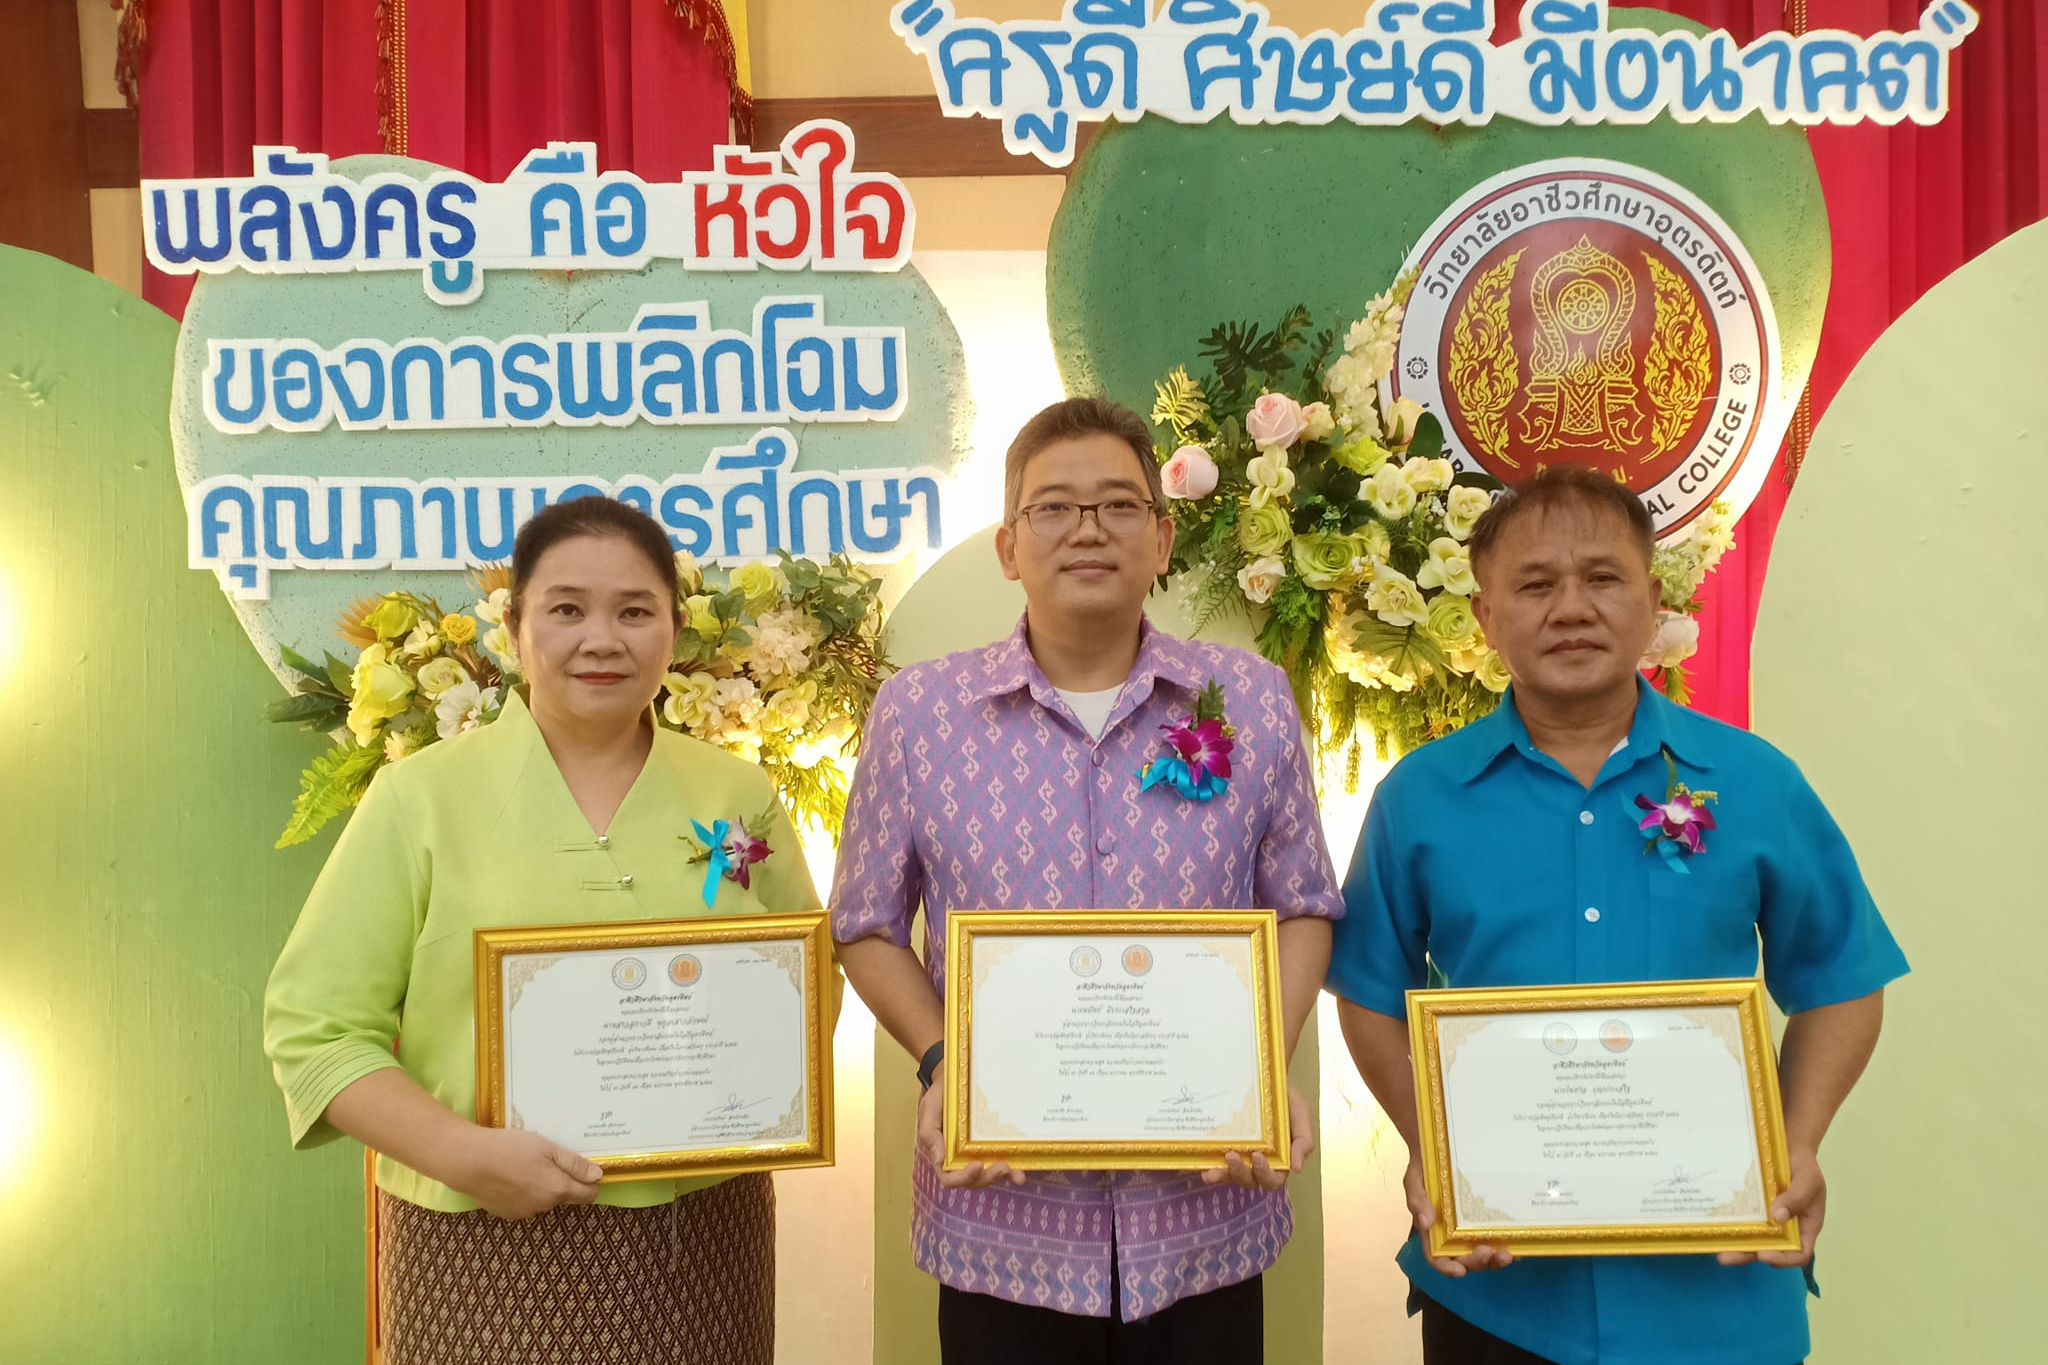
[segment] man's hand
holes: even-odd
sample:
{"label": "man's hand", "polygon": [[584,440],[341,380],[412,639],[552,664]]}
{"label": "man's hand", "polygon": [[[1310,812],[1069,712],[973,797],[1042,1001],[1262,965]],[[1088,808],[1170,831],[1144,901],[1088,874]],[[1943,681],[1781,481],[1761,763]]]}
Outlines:
{"label": "man's hand", "polygon": [[1795,1215],[1800,1221],[1801,1248],[1797,1251],[1725,1252],[1717,1257],[1722,1265],[1740,1265],[1759,1260],[1768,1265],[1783,1267],[1804,1267],[1812,1262],[1817,1238],[1824,1222],[1826,1202],[1826,1182],[1814,1151],[1791,1153],[1789,1184],[1772,1207],[1772,1219],[1780,1223]]}
{"label": "man's hand", "polygon": [[1263,1153],[1254,1153],[1249,1163],[1236,1150],[1225,1153],[1225,1167],[1205,1169],[1201,1174],[1204,1183],[1212,1185],[1227,1182],[1250,1188],[1280,1189],[1284,1186],[1291,1171],[1300,1170],[1315,1149],[1314,1133],[1306,1100],[1290,1081],[1288,1088],[1289,1121],[1291,1140],[1288,1166],[1276,1171]]}
{"label": "man's hand", "polygon": [[986,1163],[971,1161],[961,1169],[949,1171],[943,1167],[945,1148],[942,1124],[943,1112],[944,1084],[941,1079],[926,1090],[919,1101],[916,1128],[916,1145],[935,1170],[942,1185],[957,1188],[981,1188],[1007,1178],[1011,1184],[1020,1185],[1025,1182],[1025,1172],[1011,1168],[1003,1161]]}
{"label": "man's hand", "polygon": [[530,1131],[478,1126],[464,1145],[459,1179],[448,1182],[499,1218],[517,1221],[538,1215],[565,1203],[590,1203],[595,1201],[602,1169],[595,1163]]}
{"label": "man's hand", "polygon": [[[1429,1264],[1440,1273],[1452,1278],[1462,1277],[1470,1272],[1505,1267],[1513,1263],[1512,1253],[1505,1248],[1497,1248],[1483,1243],[1475,1246],[1471,1252],[1455,1257],[1427,1256]],[[1428,1196],[1420,1166],[1411,1160],[1404,1177],[1405,1194],[1415,1230],[1425,1236],[1437,1219],[1437,1214]]]}

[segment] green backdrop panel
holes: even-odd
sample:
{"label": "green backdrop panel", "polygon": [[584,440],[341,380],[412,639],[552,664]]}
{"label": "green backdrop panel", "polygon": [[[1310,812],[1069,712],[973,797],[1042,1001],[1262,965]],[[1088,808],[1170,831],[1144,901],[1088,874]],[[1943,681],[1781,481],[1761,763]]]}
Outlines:
{"label": "green backdrop panel", "polygon": [[83,1362],[360,1361],[362,1350],[361,1150],[350,1143],[295,1156],[259,1041],[259,1001],[268,970],[329,844],[325,838],[292,853],[271,852],[280,806],[312,748],[308,737],[260,721],[278,690],[210,576],[185,569],[184,522],[167,432],[176,323],[119,288],[46,256],[0,247],[0,452],[0,571],[10,585],[26,647],[0,679],[0,821],[9,857],[0,888],[0,1030],[31,1065],[30,1148],[24,1164],[0,1173],[0,1356],[23,1365]]}
{"label": "green backdrop panel", "polygon": [[[2048,1037],[2038,999],[2048,928],[2041,913],[2041,774],[2048,769],[2048,735],[2034,685],[2048,668],[2048,601],[2041,588],[2041,509],[2048,504],[2048,391],[2039,374],[2048,336],[2048,222],[2014,235],[1948,278],[1896,322],[1864,357],[1821,422],[1777,540],[1755,640],[1754,699],[1757,730],[1787,746],[1837,816],[1914,970],[1888,992],[1884,1039],[1822,1150],[1831,1193],[1818,1270],[1826,1296],[1814,1304],[1815,1362],[2006,1361],[2040,1357],[2038,1275],[2028,1256],[1998,1254],[2000,1218],[2048,1204],[2040,1147],[2048,1119],[2040,1075]],[[1722,793],[1725,809],[1740,810],[1740,794]]]}

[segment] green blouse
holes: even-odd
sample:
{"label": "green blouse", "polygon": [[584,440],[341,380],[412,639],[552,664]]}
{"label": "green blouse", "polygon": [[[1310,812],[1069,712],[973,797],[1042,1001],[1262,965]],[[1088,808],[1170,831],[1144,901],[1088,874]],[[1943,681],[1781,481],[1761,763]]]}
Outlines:
{"label": "green blouse", "polygon": [[[322,1116],[338,1092],[375,1069],[398,1065],[449,1109],[467,1118],[476,1112],[472,930],[483,927],[813,910],[821,907],[796,834],[763,770],[716,747],[657,727],[649,757],[604,835],[595,834],[569,791],[530,712],[515,693],[496,722],[426,749],[380,772],[336,844],[271,975],[265,997],[264,1042],[285,1102],[294,1146],[315,1147],[340,1135]],[[770,856],[751,868],[751,891],[721,879],[713,905],[704,903],[705,864],[686,862],[691,820],[754,819],[771,809]],[[380,1154],[376,1182],[391,1194],[427,1208],[455,1212],[476,1208],[476,1201]],[[611,1182],[600,1186],[597,1202],[634,1207],[667,1202],[716,1178]]]}

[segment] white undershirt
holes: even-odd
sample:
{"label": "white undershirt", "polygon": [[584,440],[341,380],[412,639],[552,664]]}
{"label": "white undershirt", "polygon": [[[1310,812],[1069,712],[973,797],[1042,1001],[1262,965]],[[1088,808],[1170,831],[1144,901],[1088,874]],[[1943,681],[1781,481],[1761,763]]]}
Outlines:
{"label": "white undershirt", "polygon": [[1119,686],[1100,691],[1082,692],[1060,688],[1056,689],[1071,711],[1093,738],[1100,739],[1123,687]]}

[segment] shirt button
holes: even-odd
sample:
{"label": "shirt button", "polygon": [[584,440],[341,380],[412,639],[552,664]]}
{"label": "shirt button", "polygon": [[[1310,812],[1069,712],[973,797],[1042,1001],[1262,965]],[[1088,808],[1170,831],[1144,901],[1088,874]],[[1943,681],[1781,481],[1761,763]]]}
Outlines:
{"label": "shirt button", "polygon": [[1106,756],[1100,749],[1093,752],[1092,759],[1093,764],[1098,768],[1103,767],[1107,761]]}
{"label": "shirt button", "polygon": [[1117,845],[1114,836],[1105,834],[1098,838],[1095,845],[1097,853],[1106,856],[1112,853]]}
{"label": "shirt button", "polygon": [[1590,923],[1597,923],[1601,917],[1601,913],[1596,907],[1588,907],[1584,913],[1585,920]]}
{"label": "shirt button", "polygon": [[[630,874],[625,874],[620,877],[619,882],[620,887],[629,888],[634,884],[634,877]],[[1589,911],[1589,916],[1593,913]]]}
{"label": "shirt button", "polygon": [[601,849],[609,846],[609,838],[608,834],[602,834],[597,837],[596,842]]}
{"label": "shirt button", "polygon": [[1579,815],[1579,822],[1583,825],[1591,825],[1594,821],[1594,814],[1590,811],[1581,811]]}

